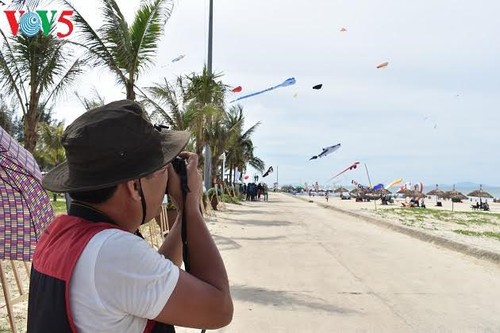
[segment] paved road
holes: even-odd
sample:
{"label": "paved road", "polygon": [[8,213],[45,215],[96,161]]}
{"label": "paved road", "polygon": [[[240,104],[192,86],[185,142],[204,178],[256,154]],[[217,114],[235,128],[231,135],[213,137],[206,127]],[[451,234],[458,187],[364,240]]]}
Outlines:
{"label": "paved road", "polygon": [[[433,245],[356,219],[283,194],[270,193],[269,202],[246,202],[242,205],[228,205],[209,223],[216,241],[225,259],[232,286],[235,308],[234,323],[218,332],[476,332],[500,332],[500,266]],[[191,332],[194,330],[178,329],[178,332]]]}

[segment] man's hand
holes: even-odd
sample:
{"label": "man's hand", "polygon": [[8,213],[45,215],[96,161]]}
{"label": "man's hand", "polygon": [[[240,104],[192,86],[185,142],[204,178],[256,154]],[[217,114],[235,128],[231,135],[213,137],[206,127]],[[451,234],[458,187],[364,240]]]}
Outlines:
{"label": "man's hand", "polygon": [[[198,170],[198,154],[183,151],[178,156],[187,162],[186,167],[189,192],[187,194],[191,205],[198,207],[200,203],[201,194],[201,176]],[[181,186],[180,177],[176,172],[171,164],[168,165],[168,176],[167,191],[174,204],[179,211],[183,209],[182,191]]]}
{"label": "man's hand", "polygon": [[168,168],[168,174],[167,191],[169,198],[173,203],[179,211],[183,209],[182,191],[181,186],[180,177],[175,170],[172,165],[172,163],[169,163]]}
{"label": "man's hand", "polygon": [[187,197],[190,202],[190,207],[194,207],[199,208],[200,201],[202,193],[202,182],[201,175],[198,169],[198,154],[186,152],[182,152],[178,155],[182,158],[186,160],[187,164],[187,174],[188,186],[189,190]]}

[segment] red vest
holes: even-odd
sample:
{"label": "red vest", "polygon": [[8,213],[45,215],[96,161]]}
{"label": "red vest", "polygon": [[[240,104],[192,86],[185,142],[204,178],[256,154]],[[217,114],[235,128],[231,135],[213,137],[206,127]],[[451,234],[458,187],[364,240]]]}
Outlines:
{"label": "red vest", "polygon": [[[28,324],[27,329],[28,333],[46,332],[57,333],[78,332],[71,315],[70,302],[70,291],[69,284],[77,262],[81,254],[92,237],[102,230],[109,229],[122,229],[116,225],[106,222],[92,222],[80,217],[65,215],[60,215],[49,225],[40,238],[35,251],[30,280],[30,287],[28,309]],[[144,332],[161,332],[165,325],[158,325],[153,321],[149,321]],[[97,318],[89,318],[89,320],[97,320]]]}

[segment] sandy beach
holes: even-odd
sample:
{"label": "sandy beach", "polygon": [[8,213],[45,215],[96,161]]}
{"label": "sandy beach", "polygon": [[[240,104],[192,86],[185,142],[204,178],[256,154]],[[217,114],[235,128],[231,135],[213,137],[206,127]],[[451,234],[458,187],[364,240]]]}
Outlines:
{"label": "sandy beach", "polygon": [[[400,231],[414,233],[421,233],[424,240],[426,234],[437,237],[470,247],[471,253],[475,249],[493,253],[500,257],[500,203],[488,201],[490,209],[488,212],[474,211],[471,207],[472,202],[464,200],[460,203],[453,203],[449,200],[441,200],[442,206],[438,207],[435,200],[426,200],[426,208],[403,208],[402,203],[408,202],[408,199],[395,199],[394,203],[387,205],[381,205],[380,200],[367,202],[357,202],[353,199],[349,200],[342,200],[337,196],[329,197],[328,203],[324,196],[316,196],[298,195],[297,198],[302,200],[311,201],[316,204],[339,211],[348,212],[360,217],[365,217],[379,221],[388,226],[397,226]],[[497,238],[474,236],[470,233],[489,233],[497,234]],[[428,213],[423,216],[418,216],[418,213]]]}
{"label": "sandy beach", "polygon": [[[220,204],[220,210],[208,213],[207,222],[226,263],[235,304],[234,322],[216,332],[373,332],[500,331],[498,296],[500,292],[500,265],[490,259],[479,259],[457,250],[437,245],[388,228],[382,224],[373,223],[375,219],[387,224],[394,224],[487,251],[500,254],[500,241],[484,237],[467,236],[453,232],[457,227],[498,230],[498,225],[493,222],[466,225],[440,221],[423,221],[406,225],[392,211],[400,205],[375,207],[373,202],[360,203],[330,197],[328,204],[324,197],[296,196],[278,193],[269,193],[269,201],[244,202],[240,205]],[[19,333],[25,331],[27,301],[15,305],[15,315]],[[10,331],[4,306],[0,320],[0,331]],[[455,204],[454,209],[468,216],[470,204]],[[432,208],[428,201],[428,209],[451,210],[445,201],[441,207]],[[499,204],[491,204],[492,216],[499,211]],[[12,274],[8,274],[12,291],[16,289]],[[195,332],[199,330],[177,328],[177,332]]]}

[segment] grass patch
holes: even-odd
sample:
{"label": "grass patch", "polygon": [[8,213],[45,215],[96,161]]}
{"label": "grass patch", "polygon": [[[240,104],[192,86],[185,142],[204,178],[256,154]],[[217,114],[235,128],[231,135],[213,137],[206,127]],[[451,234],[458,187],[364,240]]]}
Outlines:
{"label": "grass patch", "polygon": [[236,196],[232,196],[227,194],[223,194],[222,197],[222,201],[226,203],[229,203],[241,205],[241,200],[240,198]]}
{"label": "grass patch", "polygon": [[56,201],[51,201],[55,214],[64,214],[67,212],[66,207],[66,201],[64,200],[60,201],[60,200]]}
{"label": "grass patch", "polygon": [[460,230],[453,230],[453,232],[464,235],[471,236],[475,236],[492,238],[500,241],[500,233],[498,232],[488,232],[490,231],[484,232],[480,232],[468,230],[462,230],[458,229]]}
{"label": "grass patch", "polygon": [[498,232],[483,232],[483,235],[490,238],[493,238],[500,241],[500,233]]}
{"label": "grass patch", "polygon": [[427,220],[437,220],[442,222],[453,223],[464,226],[489,224],[494,225],[500,225],[500,214],[496,213],[482,212],[456,212],[417,208],[390,208],[377,211],[378,215],[384,218],[390,218],[391,216],[395,216],[404,224],[411,225],[416,221],[424,223]]}

